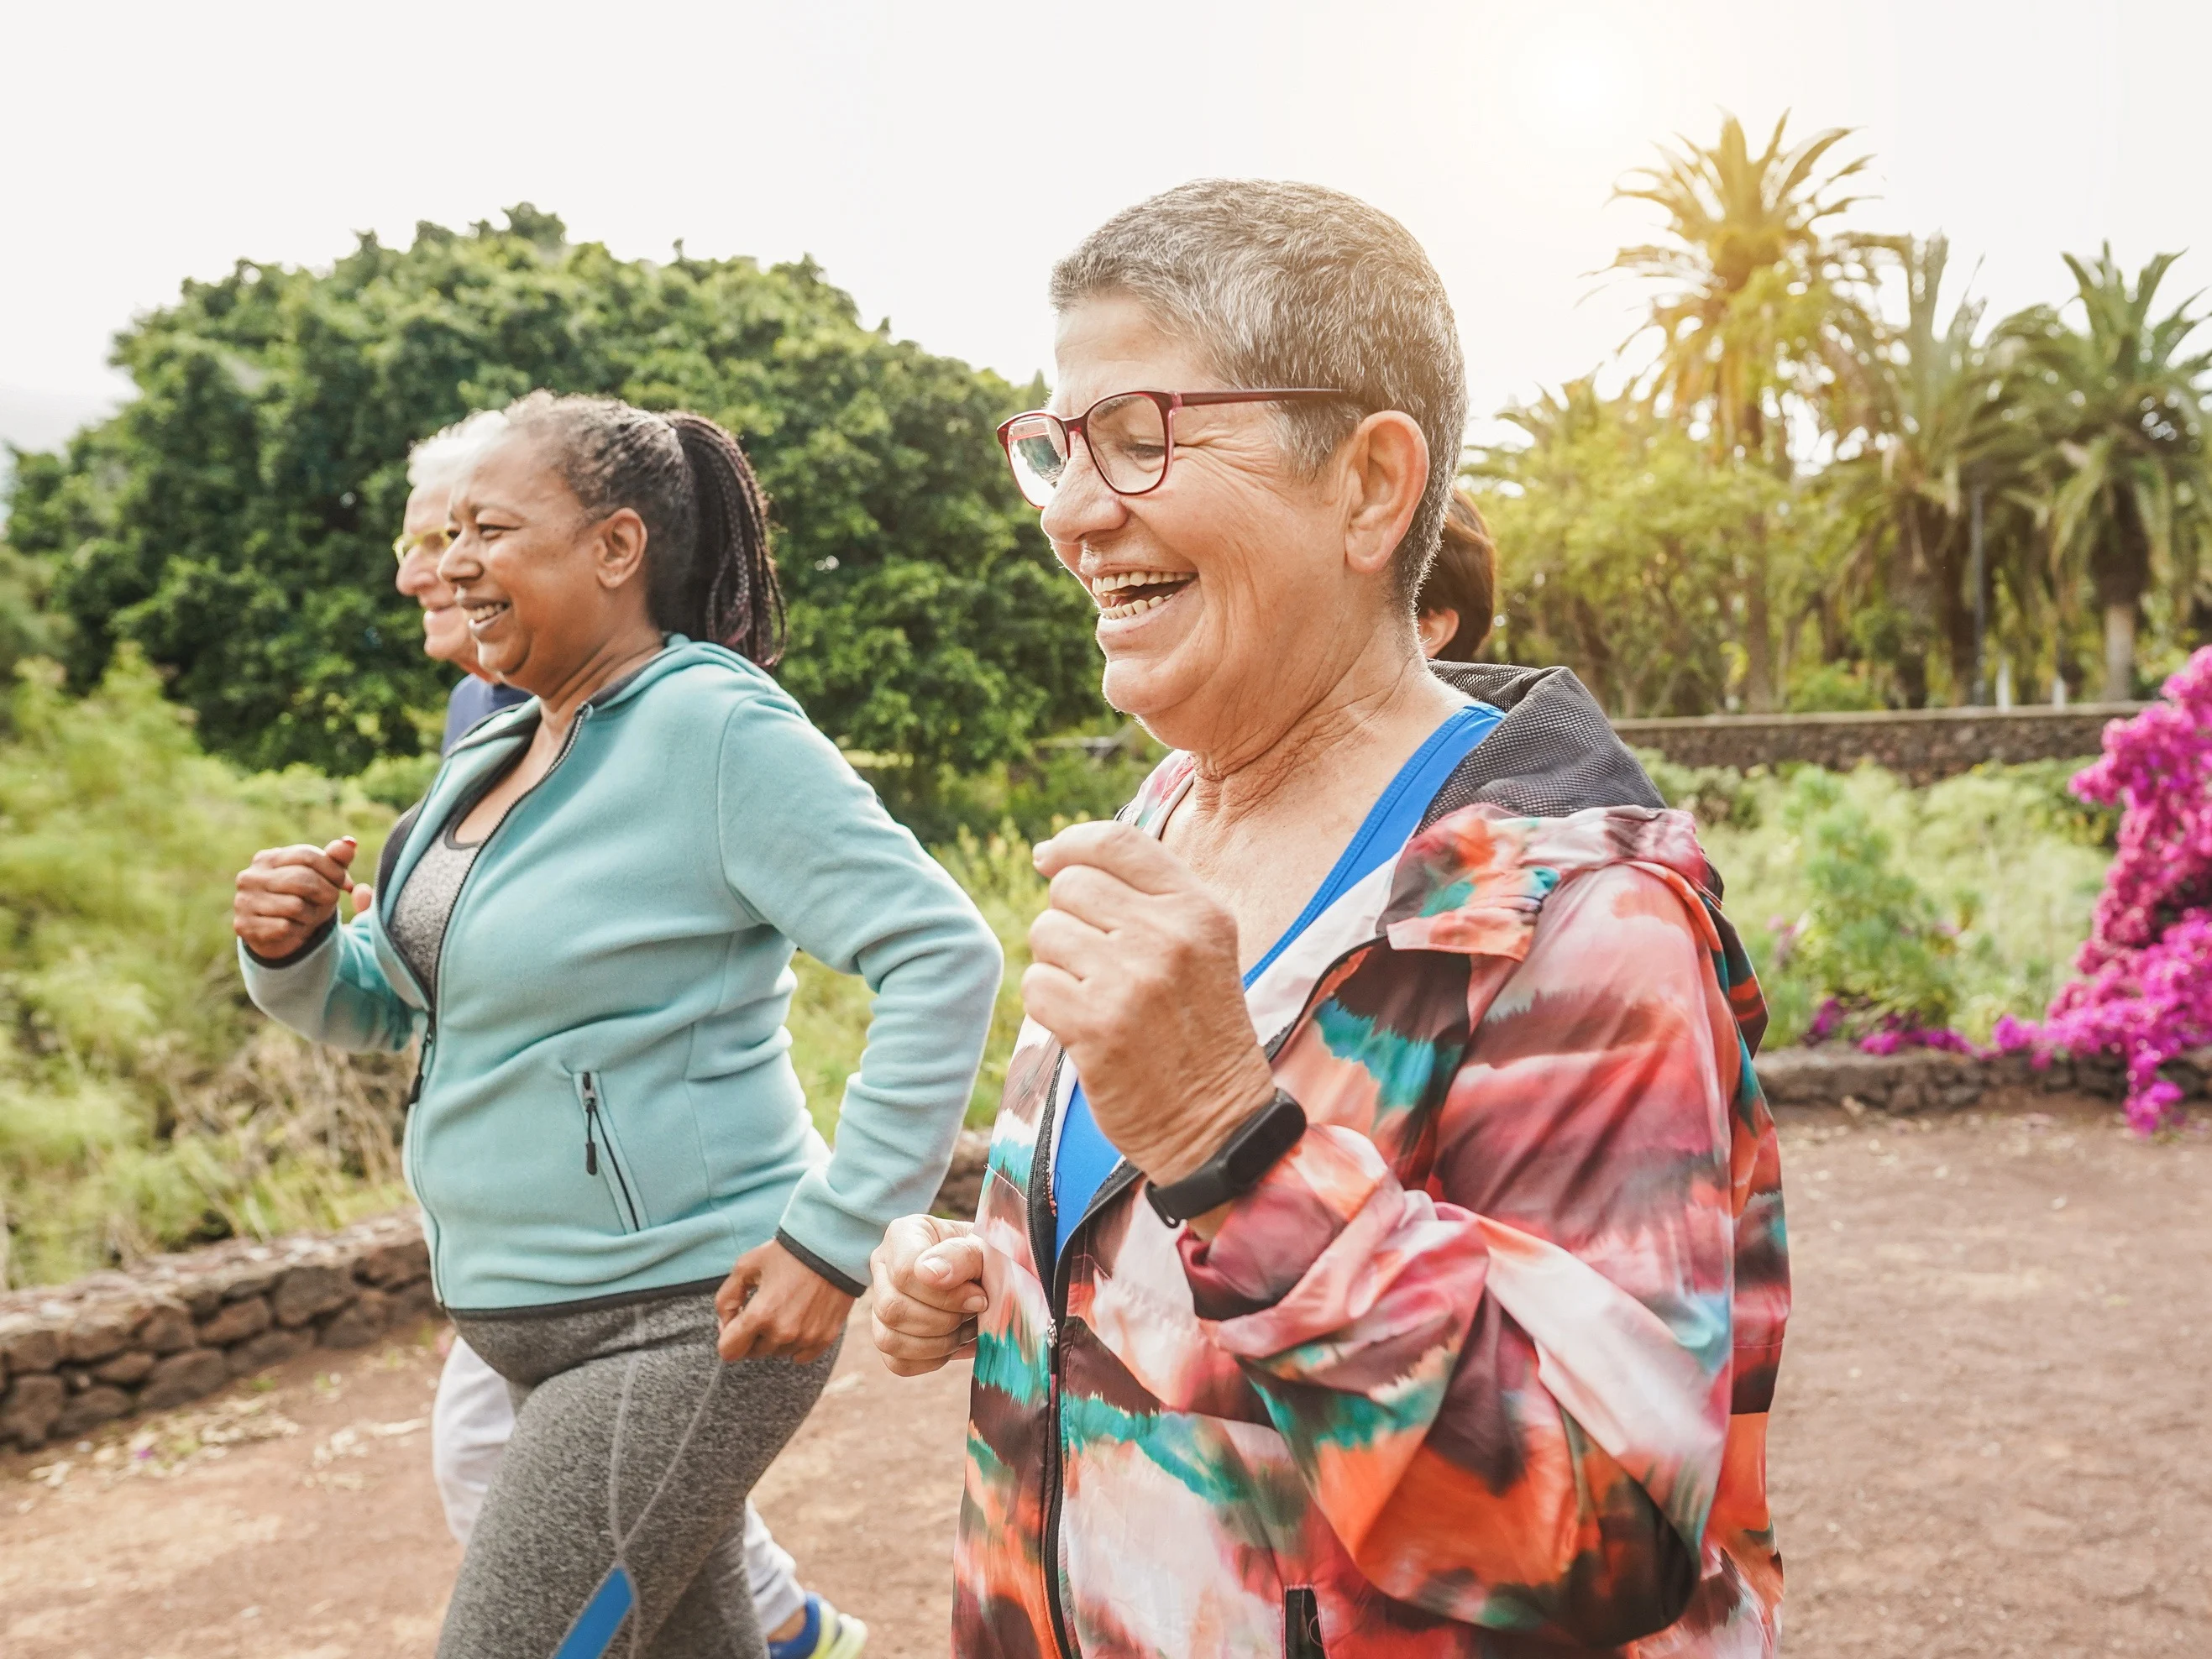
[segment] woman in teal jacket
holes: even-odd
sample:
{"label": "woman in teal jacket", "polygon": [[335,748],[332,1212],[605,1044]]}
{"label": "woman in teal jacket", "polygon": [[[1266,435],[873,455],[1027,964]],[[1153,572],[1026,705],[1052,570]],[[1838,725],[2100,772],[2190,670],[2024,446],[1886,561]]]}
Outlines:
{"label": "woman in teal jacket", "polygon": [[[757,1477],[819,1394],[871,1253],[891,1218],[926,1205],[942,1176],[975,1073],[1001,968],[996,943],[974,908],[769,676],[783,628],[761,495],[737,442],[705,419],[534,393],[453,492],[454,541],[441,559],[487,670],[533,696],[472,732],[389,840],[373,901],[352,925],[337,925],[354,843],[270,849],[240,876],[234,921],[252,1000],[298,1032],[346,1048],[422,1048],[404,1151],[442,1304],[519,1398],[517,1431],[461,1569],[440,1652],[477,1659],[596,1654],[625,1628],[644,1653],[759,1654],[745,1587],[724,1595],[702,1568]],[[813,1130],[787,1050],[794,945],[877,993],[866,1054],[847,1088],[834,1152]]]}

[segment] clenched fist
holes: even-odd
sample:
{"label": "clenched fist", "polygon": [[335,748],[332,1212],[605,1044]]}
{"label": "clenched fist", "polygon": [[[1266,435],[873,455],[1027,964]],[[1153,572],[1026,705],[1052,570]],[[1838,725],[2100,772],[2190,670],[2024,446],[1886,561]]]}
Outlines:
{"label": "clenched fist", "polygon": [[1206,1164],[1236,1127],[1271,1098],[1274,1082],[1243,999],[1236,921],[1177,858],[1152,837],[1123,823],[1076,824],[1035,848],[1036,866],[1049,879],[1050,904],[1030,930],[1032,963],[1021,981],[1026,1012],[1064,1044],[1100,1130],[1116,1148],[1157,1184],[1172,1183]]}
{"label": "clenched fist", "polygon": [[251,865],[238,873],[234,906],[234,932],[257,957],[278,961],[299,951],[336,912],[343,896],[356,886],[348,869],[359,848],[356,838],[346,836],[319,848],[310,845],[295,845],[257,852]]}
{"label": "clenched fist", "polygon": [[917,1214],[893,1222],[871,1259],[872,1336],[887,1367],[896,1375],[909,1376],[934,1371],[975,1343],[979,1318],[989,1301],[982,1283],[983,1247],[971,1224]]}

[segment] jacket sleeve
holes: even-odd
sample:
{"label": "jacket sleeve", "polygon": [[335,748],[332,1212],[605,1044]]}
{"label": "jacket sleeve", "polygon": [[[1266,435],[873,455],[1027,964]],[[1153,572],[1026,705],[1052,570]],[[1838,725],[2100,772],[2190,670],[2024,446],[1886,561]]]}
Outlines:
{"label": "jacket sleeve", "polygon": [[[1425,1190],[1407,1190],[1370,1136],[1342,1123],[1319,1123],[1229,1214],[1209,1243],[1186,1231],[1181,1244],[1198,1312],[1258,1392],[1328,1521],[1366,1576],[1391,1595],[1462,1621],[1610,1649],[1679,1619],[1697,1584],[1705,1519],[1720,1478],[1730,1403],[1733,1258],[1732,1111],[1743,1049],[1701,932],[1711,924],[1697,901],[1645,868],[1614,865],[1567,883],[1546,902],[1522,961],[1474,955],[1468,968],[1473,1034],[1437,1109],[1433,1172]],[[1343,1030],[1317,1035],[1323,1066],[1360,1066],[1373,1077],[1366,1097],[1388,1109],[1393,1046]],[[1295,1094],[1298,1059],[1286,1051],[1277,1065]]]}
{"label": "jacket sleeve", "polygon": [[240,944],[239,958],[248,996],[261,1011],[305,1037],[349,1050],[403,1050],[416,1036],[422,1015],[398,994],[378,963],[372,934],[374,919],[366,915],[345,926],[329,925],[307,948],[278,963],[263,960]]}
{"label": "jacket sleeve", "polygon": [[860,975],[875,995],[865,1053],[846,1086],[830,1160],[803,1178],[785,1208],[779,1238],[817,1270],[855,1295],[866,1287],[868,1259],[892,1218],[928,1207],[946,1170],[980,1064],[1004,965],[996,938],[965,893],[885,811],[872,790],[788,699],[773,693],[745,698],[724,727],[718,802],[724,875],[750,912],[829,967]]}

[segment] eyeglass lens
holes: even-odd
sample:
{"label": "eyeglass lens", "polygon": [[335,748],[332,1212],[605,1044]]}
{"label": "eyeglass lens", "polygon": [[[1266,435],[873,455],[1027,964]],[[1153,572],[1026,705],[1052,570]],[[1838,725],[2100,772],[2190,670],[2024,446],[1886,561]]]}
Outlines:
{"label": "eyeglass lens", "polygon": [[[1093,463],[1109,487],[1121,494],[1140,493],[1157,484],[1164,472],[1170,449],[1165,415],[1155,400],[1136,393],[1106,398],[1089,410],[1082,424]],[[1034,415],[1018,422],[1008,432],[1007,449],[1021,492],[1033,506],[1048,504],[1066,471],[1071,447],[1065,425],[1052,416]]]}

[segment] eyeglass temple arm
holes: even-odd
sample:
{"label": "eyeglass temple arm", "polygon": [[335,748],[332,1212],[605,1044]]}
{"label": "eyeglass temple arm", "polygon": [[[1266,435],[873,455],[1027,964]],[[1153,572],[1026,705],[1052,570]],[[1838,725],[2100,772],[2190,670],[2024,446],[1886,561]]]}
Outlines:
{"label": "eyeglass temple arm", "polygon": [[1349,394],[1327,388],[1277,388],[1191,392],[1171,394],[1176,404],[1185,406],[1213,405],[1246,402],[1308,400],[1328,398],[1346,398]]}

